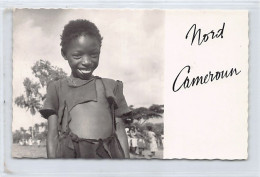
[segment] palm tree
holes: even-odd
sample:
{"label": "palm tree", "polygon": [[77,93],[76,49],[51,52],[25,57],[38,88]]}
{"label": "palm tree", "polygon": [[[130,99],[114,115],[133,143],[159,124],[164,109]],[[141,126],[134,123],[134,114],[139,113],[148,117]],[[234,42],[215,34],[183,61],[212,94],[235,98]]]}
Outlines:
{"label": "palm tree", "polygon": [[40,137],[41,140],[46,139],[47,135],[47,122],[42,122],[40,125],[40,127],[44,130],[42,131],[41,131],[39,135],[40,135],[41,139]]}
{"label": "palm tree", "polygon": [[34,138],[33,129],[34,128],[30,126],[28,129],[32,137],[33,138]]}
{"label": "palm tree", "polygon": [[35,134],[36,136],[39,132],[39,128],[40,126],[37,122],[34,126]]}

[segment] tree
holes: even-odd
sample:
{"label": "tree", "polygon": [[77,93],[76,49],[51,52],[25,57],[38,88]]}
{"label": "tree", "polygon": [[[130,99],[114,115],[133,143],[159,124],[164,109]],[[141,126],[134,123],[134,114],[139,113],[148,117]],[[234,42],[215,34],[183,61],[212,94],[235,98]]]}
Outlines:
{"label": "tree", "polygon": [[[140,122],[140,124],[141,124],[145,123],[148,119],[153,118],[158,118],[162,117],[161,115],[163,112],[163,105],[153,105],[148,108],[143,107],[135,108],[133,106],[131,107],[132,111],[132,113],[133,119],[134,119]],[[143,122],[140,121],[143,120]]]}
{"label": "tree", "polygon": [[[15,104],[20,107],[23,108],[25,108],[27,112],[29,110],[32,116],[33,116],[37,113],[35,112],[41,108],[41,104],[42,96],[40,92],[39,93],[40,85],[40,84],[36,82],[31,81],[29,78],[25,78],[24,82],[23,83],[25,90],[25,95],[22,95],[16,98],[15,100]],[[33,137],[33,131],[32,133],[32,139]]]}
{"label": "tree", "polygon": [[42,96],[40,92],[39,91],[40,87],[39,83],[31,81],[29,78],[25,78],[24,82],[23,83],[25,90],[25,95],[23,94],[20,96],[15,98],[15,104],[20,107],[23,108],[25,108],[27,111],[30,110],[31,114],[35,116],[36,110],[40,109],[41,105],[41,100]]}
{"label": "tree", "polygon": [[43,122],[39,125],[42,129],[39,133],[38,132],[37,139],[41,140],[45,140],[47,136],[47,122]]}
{"label": "tree", "polygon": [[23,137],[23,135],[21,131],[17,130],[14,132],[13,133],[13,143],[18,143]]}
{"label": "tree", "polygon": [[161,118],[163,113],[164,113],[164,105],[160,105],[154,104],[147,108],[145,107],[134,108],[133,104],[128,107],[132,110],[132,116],[135,121],[127,125],[128,128],[134,127],[140,132],[140,136],[141,136],[147,141],[149,138],[146,132],[147,132],[147,126],[149,126],[153,127],[153,129],[159,140],[163,132],[163,123],[159,123],[155,124],[150,122],[145,122],[151,118]]}
{"label": "tree", "polygon": [[31,125],[28,129],[32,137],[33,139],[34,137],[34,132],[32,131],[34,131],[32,126]]}
{"label": "tree", "polygon": [[20,131],[22,134],[22,138],[24,139],[25,138],[25,134],[26,130],[22,127],[20,127]]}
{"label": "tree", "polygon": [[[66,74],[62,69],[55,66],[52,66],[50,62],[45,60],[39,60],[33,65],[32,70],[33,75],[38,79],[42,87],[46,87],[49,82],[51,81],[55,81],[63,78],[67,76],[67,72]],[[42,97],[42,100],[44,100],[46,96],[46,94],[45,93]]]}
{"label": "tree", "polygon": [[149,110],[155,112],[159,114],[163,114],[164,112],[164,105],[160,105],[154,104],[148,108]]}
{"label": "tree", "polygon": [[50,81],[57,80],[61,79],[67,76],[67,72],[66,74],[62,69],[55,66],[52,66],[49,61],[43,60],[39,60],[33,65],[32,70],[35,77],[38,78],[40,83],[42,87],[45,87]]}
{"label": "tree", "polygon": [[33,130],[34,128],[34,135],[36,136],[39,132],[39,126],[41,126],[37,123],[35,124]]}
{"label": "tree", "polygon": [[[55,67],[50,64],[50,62],[43,60],[39,60],[33,65],[32,70],[33,75],[39,80],[35,82],[28,78],[25,78],[23,82],[25,93],[15,98],[15,104],[19,107],[23,108],[27,111],[29,110],[32,116],[32,123],[33,121],[33,117],[36,113],[42,106],[42,103],[46,96],[46,92],[45,94],[42,94],[39,90],[47,86],[48,82],[62,78],[67,76],[67,75],[61,68]],[[33,128],[32,126],[32,138],[34,138]]]}

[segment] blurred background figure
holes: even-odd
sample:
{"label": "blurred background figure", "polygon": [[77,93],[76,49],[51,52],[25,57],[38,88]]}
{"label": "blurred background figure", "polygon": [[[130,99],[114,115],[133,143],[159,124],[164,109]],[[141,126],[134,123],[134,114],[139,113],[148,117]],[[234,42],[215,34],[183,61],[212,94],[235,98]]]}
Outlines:
{"label": "blurred background figure", "polygon": [[156,151],[158,151],[157,141],[155,140],[157,140],[156,135],[153,131],[153,128],[151,126],[147,126],[147,130],[148,130],[147,134],[149,139],[149,145],[151,153],[150,157],[156,156],[155,155]]}
{"label": "blurred background figure", "polygon": [[144,156],[143,153],[144,149],[145,151],[146,145],[145,140],[143,139],[145,139],[141,132],[137,129],[136,132],[137,141],[138,155],[143,156]]}
{"label": "blurred background figure", "polygon": [[136,153],[137,147],[137,142],[136,131],[134,126],[133,125],[130,129],[130,153],[134,154],[138,154]]}

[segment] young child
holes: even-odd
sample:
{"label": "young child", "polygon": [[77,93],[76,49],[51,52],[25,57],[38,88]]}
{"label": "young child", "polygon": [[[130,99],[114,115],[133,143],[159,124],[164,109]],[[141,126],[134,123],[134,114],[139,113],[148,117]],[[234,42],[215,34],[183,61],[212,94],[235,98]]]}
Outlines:
{"label": "young child", "polygon": [[136,154],[137,146],[137,139],[136,134],[135,127],[131,127],[130,130],[131,143],[130,150],[131,153]]}
{"label": "young child", "polygon": [[86,20],[75,20],[68,23],[64,28],[61,38],[61,53],[65,60],[67,60],[71,69],[71,76],[57,81],[49,82],[47,89],[47,95],[43,107],[40,111],[43,117],[48,119],[47,152],[48,158],[129,158],[128,142],[123,119],[125,115],[131,112],[126,103],[123,93],[123,85],[121,81],[115,81],[111,79],[102,78],[92,75],[99,63],[99,59],[102,42],[102,38],[95,24]]}

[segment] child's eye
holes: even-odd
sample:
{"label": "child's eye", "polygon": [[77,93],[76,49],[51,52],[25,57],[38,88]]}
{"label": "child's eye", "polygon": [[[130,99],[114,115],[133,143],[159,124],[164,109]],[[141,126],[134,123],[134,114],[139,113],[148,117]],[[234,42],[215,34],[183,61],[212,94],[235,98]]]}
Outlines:
{"label": "child's eye", "polygon": [[96,54],[91,54],[90,57],[95,58],[96,58],[100,55]]}
{"label": "child's eye", "polygon": [[83,56],[79,55],[73,55],[73,58],[78,59],[79,59]]}

